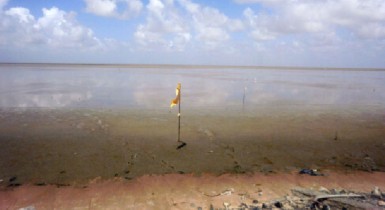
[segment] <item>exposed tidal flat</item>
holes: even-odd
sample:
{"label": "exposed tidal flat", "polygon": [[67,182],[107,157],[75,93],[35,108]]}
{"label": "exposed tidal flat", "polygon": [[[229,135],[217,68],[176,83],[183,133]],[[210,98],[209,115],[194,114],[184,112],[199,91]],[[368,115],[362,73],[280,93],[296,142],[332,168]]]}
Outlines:
{"label": "exposed tidal flat", "polygon": [[[48,65],[43,68],[33,65],[6,66],[1,66],[0,109],[0,176],[3,186],[9,185],[8,179],[16,177],[15,183],[36,183],[66,185],[90,180],[99,177],[105,178],[120,177],[128,180],[150,174],[213,174],[296,171],[302,168],[312,168],[332,170],[349,170],[384,171],[385,127],[385,71],[300,70],[268,69],[246,71],[234,68],[198,68],[191,71],[181,68],[121,68],[114,66],[99,66],[97,71],[93,66]],[[177,107],[169,110],[170,100],[174,97],[176,82],[182,82],[182,97],[181,140],[188,144],[177,151]]]}
{"label": "exposed tidal flat", "polygon": [[188,145],[177,151],[177,121],[174,113],[139,110],[88,110],[84,109],[70,110],[30,110],[1,110],[0,137],[2,146],[0,154],[1,164],[0,176],[5,178],[17,176],[19,182],[47,183],[64,185],[76,182],[83,182],[96,177],[111,178],[116,176],[130,179],[147,174],[190,173],[194,174],[209,173],[215,174],[290,171],[302,168],[335,169],[353,169],[369,171],[384,170],[384,117],[370,114],[337,114],[328,112],[316,115],[305,113],[249,116],[245,114],[233,115],[222,115],[198,114],[186,111],[181,124],[181,138]]}

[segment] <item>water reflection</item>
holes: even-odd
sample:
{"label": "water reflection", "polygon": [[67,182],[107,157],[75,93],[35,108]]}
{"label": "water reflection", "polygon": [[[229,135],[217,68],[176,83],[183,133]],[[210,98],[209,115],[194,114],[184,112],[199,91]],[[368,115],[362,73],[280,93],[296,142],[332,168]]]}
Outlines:
{"label": "water reflection", "polygon": [[109,67],[104,68],[76,67],[64,65],[60,67],[34,67],[0,66],[0,107],[46,107],[50,108],[69,107],[123,107],[127,108],[138,107],[149,109],[166,109],[174,95],[174,90],[177,82],[182,82],[182,102],[184,107],[199,108],[215,108],[232,107],[240,110],[246,102],[246,107],[278,105],[329,105],[336,106],[357,105],[370,106],[375,105],[384,108],[385,94],[385,71],[347,71],[295,70],[257,70],[223,69],[140,69],[126,68],[122,69]]}

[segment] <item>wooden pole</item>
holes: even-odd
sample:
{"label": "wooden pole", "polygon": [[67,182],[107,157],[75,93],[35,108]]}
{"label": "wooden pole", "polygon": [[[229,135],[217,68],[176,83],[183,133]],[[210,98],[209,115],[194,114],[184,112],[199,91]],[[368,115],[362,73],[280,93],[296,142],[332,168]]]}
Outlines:
{"label": "wooden pole", "polygon": [[178,150],[182,148],[187,145],[186,143],[180,140],[180,136],[181,120],[181,87],[180,83],[178,83],[179,91],[178,98],[177,98],[179,103],[178,104],[178,142],[182,143],[177,147],[177,151]]}
{"label": "wooden pole", "polygon": [[181,87],[179,91],[179,94],[178,98],[179,96],[178,111],[178,142],[182,142],[180,140],[180,126],[181,122],[180,124],[181,120]]}

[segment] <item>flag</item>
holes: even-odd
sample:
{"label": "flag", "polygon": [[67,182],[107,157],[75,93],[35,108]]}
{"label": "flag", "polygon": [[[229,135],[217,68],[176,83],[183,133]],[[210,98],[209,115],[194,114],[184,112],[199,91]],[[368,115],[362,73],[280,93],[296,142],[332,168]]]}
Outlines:
{"label": "flag", "polygon": [[177,87],[176,88],[176,96],[171,102],[170,108],[171,108],[179,103],[180,99],[180,93],[181,87],[181,83],[178,83]]}

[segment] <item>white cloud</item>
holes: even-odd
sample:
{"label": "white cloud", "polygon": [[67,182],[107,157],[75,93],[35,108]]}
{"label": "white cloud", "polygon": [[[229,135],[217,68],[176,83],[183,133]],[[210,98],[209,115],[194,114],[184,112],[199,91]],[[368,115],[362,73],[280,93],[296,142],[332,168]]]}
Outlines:
{"label": "white cloud", "polygon": [[244,23],[239,19],[229,19],[227,25],[228,29],[231,31],[241,31],[245,29]]}
{"label": "white cloud", "polygon": [[318,1],[319,0],[299,1],[287,1],[277,0],[273,1],[263,0],[235,0],[239,3],[251,4],[255,3],[259,4],[259,9],[254,9],[246,8],[243,13],[244,20],[247,27],[247,32],[251,38],[255,41],[254,48],[249,50],[258,54],[262,57],[263,62],[286,65],[315,65],[328,66],[383,65],[380,57],[384,55],[385,37],[385,1],[379,0],[369,0],[365,1],[353,0]]}
{"label": "white cloud", "polygon": [[0,49],[4,46],[11,47],[19,47],[25,49],[32,48],[39,49],[42,47],[54,48],[58,47],[65,48],[77,48],[78,50],[99,48],[102,46],[101,41],[94,36],[92,30],[83,26],[77,22],[75,13],[71,12],[68,13],[55,7],[49,9],[43,8],[43,15],[37,19],[33,16],[27,8],[18,7],[14,7],[0,13],[0,31],[3,31],[0,35]]}
{"label": "white cloud", "polygon": [[43,8],[43,17],[39,18],[37,22],[34,27],[45,34],[45,38],[48,42],[49,45],[64,47],[84,47],[86,48],[98,43],[98,40],[94,36],[92,30],[81,25],[76,22],[74,13],[67,13],[54,7],[50,9]]}
{"label": "white cloud", "polygon": [[173,1],[150,0],[147,6],[147,16],[145,24],[139,24],[136,31],[134,35],[138,43],[147,50],[162,50],[183,51],[186,45],[190,42],[191,38],[189,27],[185,20],[182,17],[182,16],[176,8]]}
{"label": "white cloud", "polygon": [[[193,25],[197,34],[196,38],[205,44],[210,48],[215,47],[221,43],[229,39],[229,35],[226,28],[228,21],[228,17],[226,16],[218,10],[214,8],[206,7],[202,7],[198,5],[197,7],[198,9],[193,11],[189,11],[193,21]],[[188,4],[190,2],[184,1]]]}
{"label": "white cloud", "polygon": [[28,9],[19,7],[15,7],[10,9],[5,12],[6,15],[13,17],[18,20],[19,23],[29,23],[34,21],[34,18],[30,13]]}
{"label": "white cloud", "polygon": [[197,49],[214,49],[222,46],[231,39],[230,33],[234,31],[240,31],[244,29],[244,25],[240,19],[231,19],[217,9],[200,5],[189,0],[150,0],[147,6],[147,15],[146,22],[138,26],[135,35],[136,41],[147,49],[161,49],[183,51],[186,46],[193,46]]}
{"label": "white cloud", "polygon": [[143,3],[139,0],[84,0],[86,4],[86,11],[93,14],[100,16],[111,17],[126,19],[131,17],[136,16],[140,13],[143,7]]}
{"label": "white cloud", "polygon": [[[265,37],[276,38],[280,35],[308,33],[328,33],[342,28],[350,31],[361,38],[385,38],[385,2],[380,0],[369,0],[365,1],[353,0],[323,1],[312,0],[308,1],[283,1],[277,0],[273,1],[261,0],[235,0],[239,3],[258,3],[264,5],[273,11],[269,13],[263,12],[256,13],[249,8],[244,11],[244,15],[249,24],[249,26],[252,30],[252,34],[261,34],[253,38]],[[268,36],[270,34],[275,36]]]}
{"label": "white cloud", "polygon": [[97,15],[106,16],[114,16],[116,11],[116,2],[112,0],[85,0],[86,6],[86,11]]}

